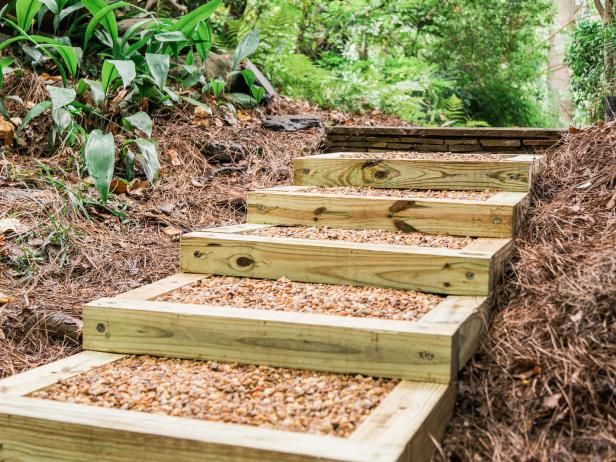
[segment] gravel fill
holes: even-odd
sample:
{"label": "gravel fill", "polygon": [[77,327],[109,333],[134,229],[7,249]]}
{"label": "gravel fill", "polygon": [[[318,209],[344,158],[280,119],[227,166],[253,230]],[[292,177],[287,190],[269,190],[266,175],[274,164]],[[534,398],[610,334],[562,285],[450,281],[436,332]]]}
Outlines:
{"label": "gravel fill", "polygon": [[370,159],[375,159],[392,160],[396,159],[405,160],[444,160],[467,161],[500,161],[507,160],[519,154],[512,155],[509,153],[505,154],[491,153],[479,153],[475,154],[463,153],[439,152],[432,153],[396,151],[388,151],[386,152],[364,152],[342,153],[339,155],[343,158]]}
{"label": "gravel fill", "polygon": [[396,380],[247,365],[202,361],[156,358],[148,356],[132,356],[65,380],[46,389],[31,394],[36,398],[190,418],[344,437],[349,436],[357,427],[397,384]]}
{"label": "gravel fill", "polygon": [[411,232],[372,230],[351,230],[323,227],[295,227],[275,226],[252,231],[246,234],[262,236],[320,240],[331,240],[348,241],[358,243],[387,244],[428,247],[434,248],[441,247],[452,249],[461,249],[473,242],[474,238],[442,235],[434,235],[418,232]]}
{"label": "gravel fill", "polygon": [[498,191],[493,190],[475,191],[452,191],[418,190],[392,189],[364,188],[360,187],[309,187],[300,192],[327,194],[357,195],[364,196],[381,196],[410,199],[415,198],[427,198],[446,199],[465,200],[484,201],[494,196]]}
{"label": "gravel fill", "polygon": [[213,276],[160,296],[155,300],[194,304],[206,304],[279,311],[313,313],[342,316],[379,318],[393,320],[414,321],[426,314],[445,298],[440,296],[418,292],[383,288],[359,287],[340,285],[314,284],[290,281],[286,279],[274,280],[266,280],[220,276]]}

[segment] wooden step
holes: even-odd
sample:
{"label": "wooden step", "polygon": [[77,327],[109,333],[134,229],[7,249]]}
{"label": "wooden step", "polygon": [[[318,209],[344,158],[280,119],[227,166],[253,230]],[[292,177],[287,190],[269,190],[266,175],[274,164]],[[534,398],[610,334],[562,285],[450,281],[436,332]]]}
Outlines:
{"label": "wooden step", "polygon": [[334,461],[339,462],[428,462],[435,448],[433,441],[441,438],[454,409],[455,387],[451,385],[401,381],[347,438],[271,429],[263,427],[206,421],[197,419],[78,404],[28,397],[32,393],[94,368],[120,360],[125,356],[87,351],[0,381],[0,460],[55,462],[98,460],[128,462],[136,459],[157,462],[217,462],[221,461],[250,462],[257,460],[288,462]]}
{"label": "wooden step", "polygon": [[248,193],[248,223],[294,226],[323,226],[348,229],[377,229],[410,232],[417,231],[432,234],[442,234],[477,237],[511,238],[515,235],[520,225],[519,220],[528,201],[528,194],[521,192],[500,192],[485,200],[465,200],[406,197],[402,198],[394,196],[334,194],[325,191],[311,192],[309,187],[293,186],[282,186]]}
{"label": "wooden step", "polygon": [[298,186],[322,186],[326,187],[339,186],[366,187],[394,189],[453,190],[483,190],[490,189],[517,192],[528,192],[532,179],[532,172],[536,168],[539,157],[534,155],[503,156],[503,160],[430,160],[408,159],[380,159],[375,152],[373,158],[348,158],[342,153],[333,153],[298,158],[294,159],[294,184]]}
{"label": "wooden step", "polygon": [[116,297],[97,300],[86,305],[83,310],[84,327],[83,344],[85,349],[116,353],[144,354],[191,359],[206,359],[342,373],[359,373],[373,376],[398,378],[450,384],[473,353],[486,324],[489,304],[485,298],[450,296],[415,321],[403,321],[275,310],[242,308],[209,304],[179,303],[153,300],[162,295],[210,276],[182,273]]}
{"label": "wooden step", "polygon": [[362,286],[385,287],[451,295],[486,296],[491,292],[503,271],[504,265],[509,256],[512,241],[508,239],[478,239],[462,250],[408,246],[270,237],[248,234],[253,230],[270,226],[253,224],[252,227],[230,227],[191,233],[182,237],[180,247],[180,264],[182,272],[274,279],[284,277],[295,281]]}

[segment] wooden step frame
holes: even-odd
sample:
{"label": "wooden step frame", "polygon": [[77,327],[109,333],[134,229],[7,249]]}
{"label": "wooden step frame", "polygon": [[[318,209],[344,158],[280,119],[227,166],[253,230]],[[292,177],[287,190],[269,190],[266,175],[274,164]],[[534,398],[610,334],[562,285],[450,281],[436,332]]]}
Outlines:
{"label": "wooden step frame", "polygon": [[381,196],[377,195],[332,194],[327,192],[307,192],[311,187],[293,186],[280,186],[257,191],[249,192],[247,197],[248,223],[290,226],[323,226],[348,229],[376,229],[409,232],[417,231],[432,234],[442,234],[477,237],[508,238],[516,235],[529,200],[528,193],[518,192],[498,192],[486,200],[462,200],[434,198]]}
{"label": "wooden step frame", "polygon": [[256,236],[247,233],[270,225],[249,224],[209,229],[184,235],[180,243],[180,268],[181,272],[250,277],[260,279],[277,279],[284,277],[294,281],[318,283],[384,287],[448,295],[485,296],[489,295],[501,277],[512,248],[512,239],[477,239],[462,250],[408,246]]}
{"label": "wooden step frame", "polygon": [[142,354],[189,359],[206,359],[342,373],[359,373],[368,375],[440,383],[451,383],[475,350],[478,340],[485,329],[490,305],[484,297],[448,297],[416,322],[243,308],[206,304],[187,304],[153,300],[159,296],[203,279],[210,275],[181,273],[116,297],[97,300],[86,305],[83,310],[83,344],[86,349],[113,353]]}
{"label": "wooden step frame", "polygon": [[81,353],[0,381],[0,460],[27,460],[33,462],[80,462],[86,460],[112,460],[116,462],[133,462],[135,458],[157,462],[251,462],[256,460],[288,462],[418,462],[429,461],[435,448],[433,440],[440,440],[452,415],[455,398],[455,385],[401,381],[384,399],[348,438],[334,437],[177,417],[32,398],[27,395],[94,368],[123,359],[124,355],[86,351]]}
{"label": "wooden step frame", "polygon": [[496,161],[474,160],[430,160],[408,159],[380,159],[377,151],[371,159],[346,157],[342,152],[295,158],[293,163],[294,177],[294,184],[298,186],[321,186],[328,187],[337,186],[368,187],[390,189],[445,190],[481,190],[490,189],[514,192],[527,192],[532,184],[533,177],[542,156],[527,154],[503,156],[503,160]]}

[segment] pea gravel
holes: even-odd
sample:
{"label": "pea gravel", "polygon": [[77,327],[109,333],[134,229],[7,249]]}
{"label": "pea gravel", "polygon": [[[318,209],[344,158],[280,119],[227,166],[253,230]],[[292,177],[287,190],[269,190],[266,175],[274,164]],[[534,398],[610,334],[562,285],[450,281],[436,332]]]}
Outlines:
{"label": "pea gravel", "polygon": [[358,243],[387,244],[411,246],[432,247],[432,248],[443,247],[451,249],[461,249],[473,242],[474,238],[442,235],[434,235],[417,232],[403,232],[376,230],[351,230],[323,227],[295,227],[275,226],[251,231],[245,234],[263,236],[304,239],[348,241]]}
{"label": "pea gravel", "polygon": [[465,200],[484,201],[495,195],[498,191],[492,190],[476,191],[416,190],[394,189],[363,188],[357,187],[309,187],[301,190],[301,192],[327,194],[373,196],[381,196],[410,199],[415,198],[427,198],[444,199]]}
{"label": "pea gravel", "polygon": [[220,276],[213,276],[160,296],[155,300],[194,304],[207,304],[280,311],[312,313],[365,318],[365,317],[407,321],[414,321],[426,314],[445,298],[440,296],[418,292],[381,288],[344,286],[340,285],[314,284],[290,281],[286,279],[266,280]]}
{"label": "pea gravel", "polygon": [[510,154],[488,153],[475,153],[477,154],[463,153],[439,152],[432,153],[397,151],[388,151],[384,152],[363,152],[343,153],[339,155],[343,158],[370,159],[396,160],[394,159],[407,160],[444,160],[467,161],[501,161],[508,160],[515,156]]}
{"label": "pea gravel", "polygon": [[348,437],[395,386],[399,381],[386,379],[257,366],[201,361],[156,358],[148,356],[132,356],[60,382],[45,390],[32,393],[33,397],[58,401],[206,420],[344,437]]}

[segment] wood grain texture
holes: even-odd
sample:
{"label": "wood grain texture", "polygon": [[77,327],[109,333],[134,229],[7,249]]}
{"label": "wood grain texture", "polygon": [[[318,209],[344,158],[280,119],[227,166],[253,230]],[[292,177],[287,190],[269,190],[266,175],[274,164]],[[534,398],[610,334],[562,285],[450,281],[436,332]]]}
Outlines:
{"label": "wood grain texture", "polygon": [[120,294],[119,297],[127,299],[150,300],[175,290],[182,287],[199,281],[209,276],[207,275],[183,273],[178,273],[150,284],[142,286]]}
{"label": "wood grain texture", "polygon": [[458,324],[433,325],[422,323],[240,308],[131,300],[114,298],[97,300],[84,307],[84,347],[92,350],[196,359],[205,359],[344,373],[360,373],[375,376],[402,378],[449,384],[458,371],[457,334]]}
{"label": "wood grain texture", "polygon": [[339,438],[281,431],[249,426],[203,421],[185,418],[35,399],[13,398],[0,400],[0,460],[20,462],[78,462],[89,461],[124,462],[146,461],[151,462],[252,462],[256,460],[290,462],[312,462],[319,461],[352,462],[397,461],[398,448]]}
{"label": "wood grain texture", "polygon": [[0,380],[0,397],[10,397],[23,396],[33,392],[50,386],[60,381],[85,372],[89,370],[118,360],[124,357],[123,355],[112,354],[92,351],[86,351],[34,369],[29,370],[13,376]]}
{"label": "wood grain texture", "polygon": [[304,187],[285,186],[248,193],[248,222],[253,223],[294,226],[326,226],[334,228],[355,229],[377,229],[408,232],[418,231],[430,234],[442,234],[478,237],[496,237],[501,238],[513,236],[514,217],[518,217],[515,208],[518,202],[525,197],[525,193],[515,193],[488,201],[410,198],[330,194],[303,191]]}
{"label": "wood grain texture", "polygon": [[398,461],[411,462],[428,462],[431,458],[435,448],[430,435],[438,441],[442,438],[447,424],[452,417],[455,398],[455,385],[449,386],[403,381],[386,397],[379,407],[360,426],[349,438],[354,441],[371,441],[375,444],[398,447],[400,451]]}
{"label": "wood grain texture", "polygon": [[287,278],[291,280],[307,282],[384,287],[453,295],[487,295],[490,291],[490,265],[491,255],[481,252],[469,252],[461,250],[390,245],[362,244],[349,242],[280,238],[235,234],[197,232],[185,235],[181,240],[180,250],[181,270],[185,272],[272,279]]}
{"label": "wood grain texture", "polygon": [[481,336],[487,331],[489,314],[492,302],[489,298],[481,297],[447,297],[447,298],[417,322],[426,323],[434,327],[440,327],[449,326],[457,329],[455,349],[458,353],[458,367],[460,371],[477,349]]}
{"label": "wood grain texture", "polygon": [[332,156],[315,156],[296,158],[294,162],[294,184],[298,186],[322,186],[326,187],[339,186],[368,187],[392,189],[472,190],[493,189],[507,191],[527,192],[529,187],[529,173],[532,161],[518,160],[489,161],[423,160],[381,160],[376,153],[374,159],[344,158],[336,153]]}

